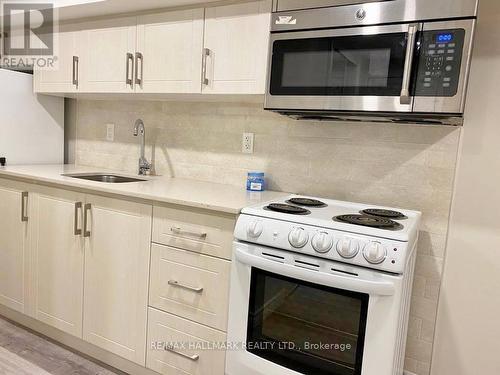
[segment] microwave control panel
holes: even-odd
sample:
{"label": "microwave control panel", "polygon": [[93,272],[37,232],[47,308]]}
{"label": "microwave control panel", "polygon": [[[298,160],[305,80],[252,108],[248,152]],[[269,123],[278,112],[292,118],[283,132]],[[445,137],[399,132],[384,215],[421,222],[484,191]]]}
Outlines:
{"label": "microwave control panel", "polygon": [[443,97],[452,97],[456,95],[458,90],[465,36],[465,30],[461,29],[455,29],[451,30],[443,30],[425,31],[422,33],[420,49],[420,57],[415,87],[415,95],[420,96]]}

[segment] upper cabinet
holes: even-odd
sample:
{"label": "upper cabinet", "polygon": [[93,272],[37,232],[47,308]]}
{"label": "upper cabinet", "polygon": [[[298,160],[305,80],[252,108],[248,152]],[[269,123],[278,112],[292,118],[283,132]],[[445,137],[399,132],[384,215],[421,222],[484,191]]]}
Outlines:
{"label": "upper cabinet", "polygon": [[207,63],[203,89],[203,93],[230,94],[264,94],[265,88],[269,35],[271,0],[262,1],[207,8],[205,19],[205,36],[204,43]]}
{"label": "upper cabinet", "polygon": [[86,43],[86,50],[83,61],[81,63],[83,85],[82,89],[86,92],[99,93],[125,93],[134,91],[134,64],[136,44],[136,17],[112,20],[108,20],[104,22],[98,22],[86,25],[88,28],[83,33],[83,38]]}
{"label": "upper cabinet", "polygon": [[80,32],[68,29],[62,29],[57,36],[56,43],[57,49],[56,54],[58,58],[53,68],[45,70],[35,71],[35,80],[35,92],[71,93],[79,91],[79,80],[80,76],[79,67],[81,55],[84,49],[84,41]]}
{"label": "upper cabinet", "polygon": [[64,31],[59,34],[60,44],[59,69],[53,71],[35,71],[35,91],[42,93],[111,93],[178,94],[264,94],[265,87],[271,5],[271,0],[260,1],[199,9],[175,11],[80,24],[78,31]]}
{"label": "upper cabinet", "polygon": [[193,10],[171,12],[142,16],[138,18],[137,33],[136,76],[136,92],[153,93],[201,93],[201,82],[204,12],[203,8]]}

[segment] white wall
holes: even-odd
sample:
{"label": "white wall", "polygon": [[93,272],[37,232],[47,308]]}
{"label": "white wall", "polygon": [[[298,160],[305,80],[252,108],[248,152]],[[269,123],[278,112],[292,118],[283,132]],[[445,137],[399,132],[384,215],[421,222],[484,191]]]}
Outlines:
{"label": "white wall", "polygon": [[440,297],[432,369],[432,375],[449,375],[500,374],[499,342],[500,338],[500,2],[496,0],[482,0],[480,10],[466,120],[463,131],[461,149],[451,215],[445,267]]}

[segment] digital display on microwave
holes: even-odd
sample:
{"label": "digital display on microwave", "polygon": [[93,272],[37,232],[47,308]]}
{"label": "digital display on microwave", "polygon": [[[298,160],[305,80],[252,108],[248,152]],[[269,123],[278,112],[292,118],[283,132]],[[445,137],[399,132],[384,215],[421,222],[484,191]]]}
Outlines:
{"label": "digital display on microwave", "polygon": [[449,33],[445,33],[443,34],[438,34],[437,37],[437,42],[440,43],[444,43],[453,41],[453,34]]}

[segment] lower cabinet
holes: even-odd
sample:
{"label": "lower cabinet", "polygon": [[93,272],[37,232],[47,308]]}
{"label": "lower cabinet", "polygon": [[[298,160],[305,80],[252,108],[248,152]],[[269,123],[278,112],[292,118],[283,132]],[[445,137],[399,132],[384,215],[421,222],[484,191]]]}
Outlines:
{"label": "lower cabinet", "polygon": [[22,313],[29,313],[28,309],[29,287],[29,211],[29,195],[27,185],[2,179],[0,179],[0,229],[1,233],[0,238],[0,304]]}
{"label": "lower cabinet", "polygon": [[[151,205],[44,186],[27,184],[0,178],[0,304],[24,314],[137,364],[167,375],[222,375],[224,371],[230,265],[230,243],[234,217],[178,207],[155,207],[155,216]],[[152,232],[155,239],[161,243],[152,243]]]}
{"label": "lower cabinet", "polygon": [[34,317],[39,320],[74,336],[82,337],[83,287],[84,273],[84,243],[82,235],[82,213],[85,194],[63,190],[40,187],[36,187],[36,192],[33,196],[31,203],[33,243],[33,265]]}
{"label": "lower cabinet", "polygon": [[96,196],[87,196],[87,203],[84,207],[84,233],[86,243],[85,262],[84,307],[83,338],[88,342],[141,365],[145,365],[145,354],[149,268],[151,236],[152,206]]}
{"label": "lower cabinet", "polygon": [[176,316],[150,308],[148,324],[148,348],[147,367],[164,375],[224,375],[225,359],[225,351],[220,349],[226,343],[226,335],[222,332]]}
{"label": "lower cabinet", "polygon": [[186,318],[223,331],[227,329],[228,298],[229,292],[230,261],[170,247],[161,245],[153,244],[152,248],[151,265],[150,300],[150,305],[161,310],[167,311]]}

